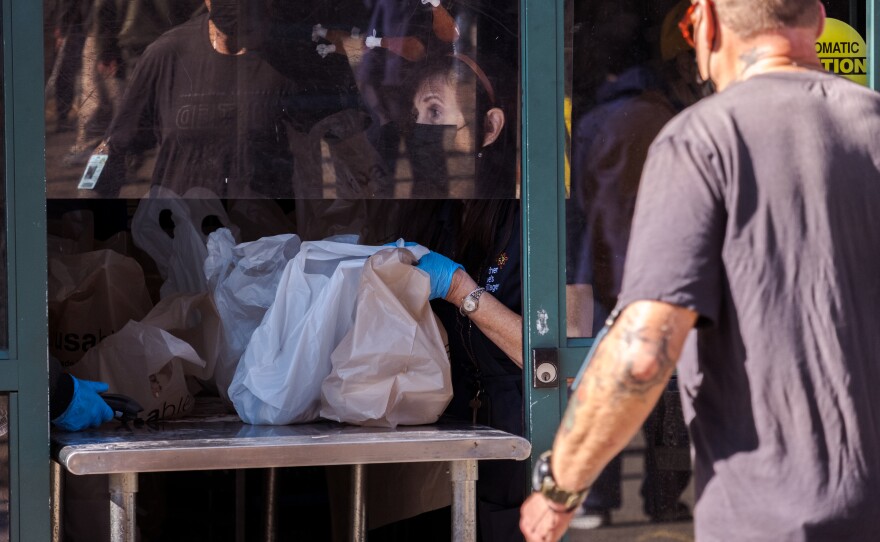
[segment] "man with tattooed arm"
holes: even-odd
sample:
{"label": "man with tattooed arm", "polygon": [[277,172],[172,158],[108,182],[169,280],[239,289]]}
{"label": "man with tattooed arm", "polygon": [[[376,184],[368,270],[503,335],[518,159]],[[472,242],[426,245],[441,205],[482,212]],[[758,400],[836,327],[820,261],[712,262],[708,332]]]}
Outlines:
{"label": "man with tattooed arm", "polygon": [[522,506],[521,528],[527,540],[558,540],[604,465],[628,443],[652,409],[676,366],[693,447],[696,488],[695,527],[697,541],[812,541],[873,539],[880,530],[880,401],[875,398],[880,386],[880,272],[880,223],[873,212],[880,203],[880,94],[823,71],[813,47],[824,26],[825,10],[818,0],[694,0],[681,25],[683,36],[694,46],[700,77],[721,92],[680,113],[655,139],[643,171],[618,307],[580,374],[552,450],[536,463],[535,492]]}

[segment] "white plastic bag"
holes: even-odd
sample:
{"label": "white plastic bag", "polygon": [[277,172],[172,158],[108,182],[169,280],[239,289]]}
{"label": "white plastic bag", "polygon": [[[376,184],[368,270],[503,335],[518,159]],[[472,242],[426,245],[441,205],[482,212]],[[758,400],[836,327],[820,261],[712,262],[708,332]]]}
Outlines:
{"label": "white plastic bag", "polygon": [[214,372],[214,380],[222,397],[228,400],[228,388],[231,383],[237,365],[251,337],[275,298],[279,282],[288,262],[299,252],[301,243],[297,235],[289,234],[266,237],[253,242],[236,245],[231,232],[224,227],[210,234],[208,241],[208,257],[205,262],[205,273],[216,307],[221,319],[227,344],[226,355],[218,359]]}
{"label": "white plastic bag", "polygon": [[164,280],[160,290],[160,299],[178,293],[199,293],[208,291],[203,268],[207,253],[206,243],[207,239],[202,227],[218,222],[224,227],[231,228],[234,237],[237,233],[218,199],[209,191],[199,188],[191,189],[181,198],[167,188],[154,186],[147,197],[141,200],[132,220],[132,234],[134,243],[154,260],[161,276]]}
{"label": "white plastic bag", "polygon": [[203,364],[183,364],[184,374],[191,376],[198,380],[201,386],[213,392],[217,392],[216,375],[216,368],[230,365],[228,347],[220,317],[211,295],[207,293],[199,294],[174,294],[163,299],[139,322],[144,326],[150,326],[169,333],[192,347]]}
{"label": "white plastic bag", "polygon": [[193,408],[194,400],[186,385],[183,363],[190,363],[204,368],[205,363],[189,344],[167,332],[151,325],[130,321],[118,332],[108,337],[96,347],[89,350],[80,362],[72,368],[71,373],[78,378],[108,382],[110,392],[127,395],[136,400],[145,410],[140,416],[147,421],[155,421],[183,416]]}
{"label": "white plastic bag", "polygon": [[[248,423],[280,425],[313,421],[319,417],[321,385],[331,368],[330,355],[352,326],[358,287],[366,258],[386,247],[367,246],[325,241],[303,243],[297,256],[289,262],[280,281],[275,299],[260,325],[255,331],[240,361],[229,389],[229,395],[240,417]],[[409,247],[420,256],[428,252],[422,247]]]}
{"label": "white plastic bag", "polygon": [[332,372],[323,382],[321,417],[352,424],[390,427],[435,423],[452,398],[450,365],[441,328],[429,304],[430,278],[427,273],[413,266],[416,260],[408,249],[380,251],[367,261],[359,286],[354,325],[331,354]]}

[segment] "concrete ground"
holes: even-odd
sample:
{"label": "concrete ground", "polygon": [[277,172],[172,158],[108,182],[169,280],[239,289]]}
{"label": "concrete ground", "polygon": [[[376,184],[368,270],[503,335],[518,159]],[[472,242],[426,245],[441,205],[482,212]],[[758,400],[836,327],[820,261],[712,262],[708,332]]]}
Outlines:
{"label": "concrete ground", "polygon": [[[652,523],[642,510],[642,500],[639,493],[643,472],[643,456],[644,444],[641,431],[624,452],[623,467],[622,508],[612,512],[611,525],[589,530],[570,529],[567,538],[568,542],[694,542],[693,521],[684,521],[658,524]],[[693,510],[694,499],[693,480],[684,493],[682,499]]]}

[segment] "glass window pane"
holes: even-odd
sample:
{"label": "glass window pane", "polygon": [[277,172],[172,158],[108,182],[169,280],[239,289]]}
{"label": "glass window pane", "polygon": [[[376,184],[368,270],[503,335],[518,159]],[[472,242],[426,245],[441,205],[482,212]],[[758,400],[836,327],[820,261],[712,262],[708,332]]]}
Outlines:
{"label": "glass window pane", "polygon": [[[570,175],[567,179],[566,221],[567,225],[567,307],[569,337],[593,337],[616,302],[623,271],[630,225],[642,166],[648,147],[656,134],[673,115],[698,99],[703,91],[697,83],[693,53],[682,39],[678,24],[690,1],[663,0],[651,3],[606,1],[585,3],[569,2],[567,8],[566,63],[568,70],[566,89],[570,142]],[[866,3],[847,0],[824,0],[827,15],[852,26],[861,36],[865,36]],[[858,74],[865,57],[851,58],[842,64],[829,57],[825,66],[844,75]]]}
{"label": "glass window pane", "polygon": [[[184,197],[319,199],[347,198],[386,199],[504,198],[516,195],[515,159],[489,149],[480,154],[480,144],[488,138],[485,122],[467,122],[470,111],[497,107],[507,112],[507,127],[516,127],[516,9],[513,1],[486,7],[391,1],[216,2],[213,15],[201,0],[110,2],[112,1],[46,2],[47,82],[47,191],[51,199],[142,198],[156,185]],[[412,100],[419,77],[446,62],[460,80],[454,105],[458,118],[426,103],[418,118]],[[485,175],[486,168],[507,168],[498,180]],[[507,143],[515,146],[515,129]]]}
{"label": "glass window pane", "polygon": [[[50,352],[70,368],[93,346],[131,319],[138,320],[171,289],[169,275],[191,277],[185,288],[205,289],[202,260],[172,257],[173,245],[195,236],[202,251],[211,232],[227,226],[238,243],[283,233],[296,233],[304,242],[348,233],[364,244],[384,243],[403,236],[454,256],[487,249],[471,273],[488,281],[490,244],[499,242],[486,232],[473,244],[442,238],[447,230],[460,232],[464,213],[506,223],[519,198],[518,150],[518,3],[403,2],[387,0],[229,1],[176,0],[90,1],[45,2],[46,128]],[[111,249],[137,261],[136,277],[118,267],[100,267],[106,282],[85,280],[93,270],[82,254]],[[133,281],[148,290],[148,303],[129,300],[133,288],[96,292],[96,285]],[[65,303],[75,297],[85,303]]]}
{"label": "glass window pane", "polygon": [[571,170],[567,211],[567,290],[570,337],[593,337],[616,303],[621,281],[633,210],[642,168],[650,143],[664,125],[679,111],[699,99],[702,90],[697,83],[693,52],[682,37],[677,25],[690,2],[665,0],[661,2],[606,2],[574,3],[572,9],[570,100],[571,104]]}

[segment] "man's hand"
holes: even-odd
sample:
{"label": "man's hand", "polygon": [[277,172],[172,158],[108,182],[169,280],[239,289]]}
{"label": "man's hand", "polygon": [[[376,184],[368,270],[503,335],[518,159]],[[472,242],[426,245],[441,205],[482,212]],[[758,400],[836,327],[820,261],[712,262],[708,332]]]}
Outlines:
{"label": "man's hand", "polygon": [[560,539],[566,531],[574,515],[575,511],[566,512],[557,510],[551,502],[540,493],[535,492],[522,504],[521,511],[520,528],[527,542],[554,542]]}

